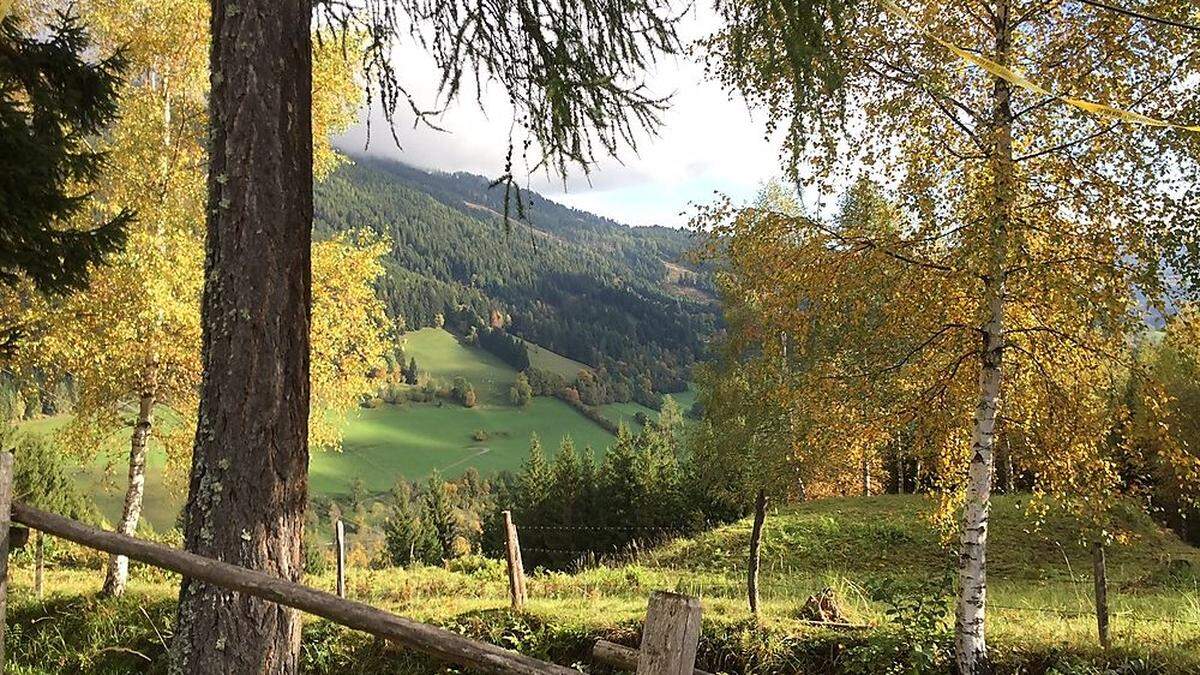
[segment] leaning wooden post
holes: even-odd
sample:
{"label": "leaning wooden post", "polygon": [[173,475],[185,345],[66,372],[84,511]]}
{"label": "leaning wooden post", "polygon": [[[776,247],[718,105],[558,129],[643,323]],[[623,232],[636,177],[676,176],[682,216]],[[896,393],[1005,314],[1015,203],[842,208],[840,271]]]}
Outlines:
{"label": "leaning wooden post", "polygon": [[339,519],[335,523],[336,574],[337,574],[336,591],[337,597],[346,598],[345,587],[345,561],[344,528],[343,522]]}
{"label": "leaning wooden post", "polygon": [[659,591],[651,595],[640,645],[637,675],[693,675],[701,627],[701,607],[698,599],[674,593]]}
{"label": "leaning wooden post", "polygon": [[524,573],[518,535],[516,527],[512,520],[511,511],[505,510],[503,513],[504,517],[506,540],[506,554],[509,579],[511,604],[514,609],[522,609],[527,599]]}
{"label": "leaning wooden post", "polygon": [[9,546],[9,533],[11,525],[11,508],[13,493],[13,455],[9,452],[0,452],[0,672],[6,672],[5,663],[5,636],[7,593],[7,577]]}
{"label": "leaning wooden post", "polygon": [[1099,640],[1102,647],[1107,650],[1110,646],[1109,625],[1109,615],[1107,597],[1107,584],[1105,551],[1103,543],[1096,540],[1093,544],[1093,567],[1095,594],[1095,605]]}

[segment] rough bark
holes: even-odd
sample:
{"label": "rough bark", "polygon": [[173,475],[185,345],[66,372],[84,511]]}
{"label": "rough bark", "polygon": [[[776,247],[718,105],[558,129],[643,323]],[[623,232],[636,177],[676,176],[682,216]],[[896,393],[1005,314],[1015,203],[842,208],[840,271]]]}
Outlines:
{"label": "rough bark", "polygon": [[[312,188],[310,0],[212,0],[209,162],[205,289],[203,295],[203,382],[185,518],[185,546],[192,552],[296,582],[302,577],[303,514],[307,495]],[[300,617],[292,609],[185,577],[181,586],[172,664],[173,672],[293,673],[298,670]]]}
{"label": "rough bark", "polygon": [[1093,570],[1098,637],[1101,645],[1105,649],[1110,648],[1109,623],[1109,612],[1107,598],[1107,582],[1105,549],[1103,543],[1096,541],[1093,545]]}
{"label": "rough bark", "polygon": [[759,574],[761,555],[761,544],[766,512],[767,500],[765,490],[760,488],[756,498],[753,525],[751,533],[748,566],[748,597],[750,610],[753,615],[757,616],[759,612]]}
{"label": "rough bark", "polygon": [[[140,519],[144,498],[148,440],[152,431],[155,394],[147,392],[140,397],[138,417],[131,435],[127,487],[121,518],[116,529],[118,533],[131,536],[135,534]],[[124,593],[128,578],[128,558],[120,555],[112,555],[109,559],[102,594],[107,596],[118,597]]]}
{"label": "rough bark", "polygon": [[[986,128],[991,182],[991,203],[987,204],[988,224],[988,263],[984,275],[984,313],[986,318],[982,328],[983,341],[978,385],[979,397],[974,417],[970,462],[960,538],[955,641],[957,666],[961,675],[975,675],[988,670],[985,630],[987,584],[986,573],[986,554],[994,457],[996,421],[1001,401],[1002,364],[1004,345],[1004,295],[1007,242],[1013,198],[1012,121],[1010,84],[997,77],[993,85],[992,114]],[[994,12],[994,60],[1003,65],[1009,62],[1011,25],[1009,0],[996,0]]]}

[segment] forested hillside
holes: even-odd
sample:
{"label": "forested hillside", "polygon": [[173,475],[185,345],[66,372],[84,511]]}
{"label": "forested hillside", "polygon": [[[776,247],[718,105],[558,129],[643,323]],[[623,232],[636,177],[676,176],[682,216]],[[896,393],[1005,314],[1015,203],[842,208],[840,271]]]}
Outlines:
{"label": "forested hillside", "polygon": [[315,227],[320,236],[367,228],[386,236],[393,247],[385,259],[387,273],[379,285],[389,311],[410,329],[442,324],[463,335],[482,329],[500,329],[592,366],[613,382],[605,400],[638,399],[637,391],[676,392],[685,388],[691,364],[703,353],[705,341],[718,320],[710,276],[681,260],[692,245],[688,233],[667,228],[633,228],[555,203],[533,193],[522,193],[525,218],[519,219],[514,205],[509,223],[504,221],[504,188],[489,189],[489,180],[470,174],[431,174],[394,162],[360,159],[317,186]]}

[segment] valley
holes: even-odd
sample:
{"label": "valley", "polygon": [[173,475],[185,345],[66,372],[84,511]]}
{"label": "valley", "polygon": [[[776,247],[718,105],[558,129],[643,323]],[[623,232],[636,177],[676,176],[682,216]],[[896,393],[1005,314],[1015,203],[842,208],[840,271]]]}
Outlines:
{"label": "valley", "polygon": [[[538,434],[551,458],[563,436],[570,436],[579,448],[591,447],[600,457],[614,436],[559,399],[537,396],[525,407],[514,406],[507,397],[518,372],[481,348],[464,345],[444,329],[427,328],[402,335],[398,344],[436,381],[449,382],[456,377],[466,377],[481,393],[479,405],[470,409],[445,401],[361,408],[350,415],[341,450],[314,450],[310,457],[310,486],[315,497],[345,497],[358,477],[369,492],[380,493],[388,490],[399,477],[420,482],[436,470],[445,478],[454,478],[473,466],[484,476],[519,468],[527,456],[531,434]],[[174,528],[186,491],[184,467],[170,465],[152,435],[143,518],[157,531]],[[124,466],[128,449],[128,429],[115,429],[103,457],[82,467],[77,477],[87,493],[94,497],[101,515],[112,522],[120,513],[124,492]],[[655,410],[631,402],[610,404],[600,407],[608,418],[638,428],[637,415],[656,416]],[[565,373],[587,367],[544,349],[532,348],[531,361],[541,367]],[[67,420],[60,414],[23,423],[25,433],[51,434]],[[159,409],[160,424],[170,428],[173,418],[169,410]],[[689,405],[695,394],[687,390],[676,397],[681,405]],[[481,431],[487,436],[481,441],[474,436]]]}

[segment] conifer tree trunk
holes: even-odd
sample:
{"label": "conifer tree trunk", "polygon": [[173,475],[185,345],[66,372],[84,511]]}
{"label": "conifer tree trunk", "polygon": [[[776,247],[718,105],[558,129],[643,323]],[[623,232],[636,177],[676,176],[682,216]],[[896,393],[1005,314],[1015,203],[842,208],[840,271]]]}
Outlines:
{"label": "conifer tree trunk", "polygon": [[[127,488],[124,500],[121,519],[116,529],[118,533],[131,536],[135,534],[139,522],[144,500],[147,447],[153,424],[153,413],[156,400],[152,390],[140,395],[138,416],[131,436]],[[128,558],[121,555],[110,555],[105,578],[101,594],[117,598],[124,593],[128,579]]]}
{"label": "conifer tree trunk", "polygon": [[748,596],[750,611],[756,617],[759,613],[759,588],[758,584],[761,554],[761,544],[766,512],[767,498],[764,489],[760,488],[755,501],[755,510],[750,542],[750,546],[748,566]]}
{"label": "conifer tree trunk", "polygon": [[[985,130],[990,154],[991,202],[986,205],[988,262],[984,275],[984,311],[986,318],[982,330],[983,340],[979,381],[979,399],[974,418],[970,462],[960,538],[955,639],[956,659],[960,675],[976,675],[988,669],[985,630],[987,583],[986,560],[996,421],[1001,400],[1002,362],[1004,347],[1004,292],[1007,243],[1013,197],[1013,168],[1011,91],[1008,81],[995,77],[992,101],[992,116]],[[1009,0],[997,0],[994,8],[995,60],[1004,66],[1009,62],[1011,26]]]}
{"label": "conifer tree trunk", "polygon": [[[185,518],[185,545],[189,551],[298,582],[303,575],[302,539],[307,488],[311,287],[312,157],[311,108],[311,0],[212,0],[212,20],[209,162],[205,289],[203,296],[203,382]],[[295,673],[299,665],[300,620],[295,610],[184,578],[181,588],[171,668],[177,673]]]}

